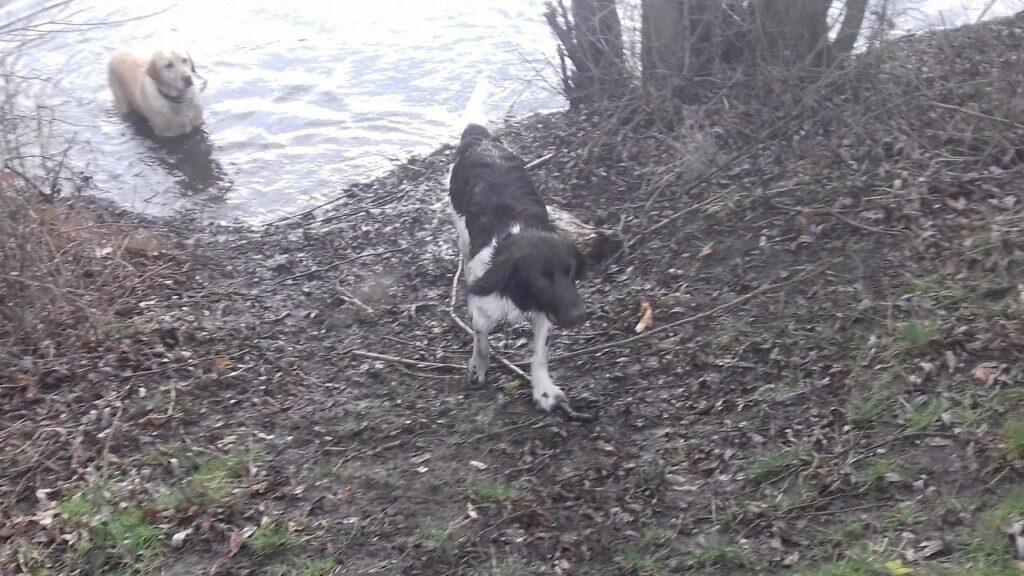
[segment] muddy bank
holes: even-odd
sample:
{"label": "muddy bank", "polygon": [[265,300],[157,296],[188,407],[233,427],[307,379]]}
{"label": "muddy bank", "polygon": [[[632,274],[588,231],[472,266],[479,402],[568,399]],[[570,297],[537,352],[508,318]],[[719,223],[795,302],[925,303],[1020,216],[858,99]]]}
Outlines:
{"label": "muddy bank", "polygon": [[[556,334],[551,369],[577,409],[596,416],[586,424],[540,414],[530,406],[528,384],[495,362],[496,391],[488,394],[467,390],[463,376],[471,342],[451,317],[465,314],[461,291],[452,284],[458,258],[443,196],[450,147],[410,161],[378,180],[345,189],[343,202],[264,229],[213,228],[185,220],[167,228],[172,255],[140,254],[132,264],[155,282],[117,308],[102,338],[60,359],[37,354],[36,363],[73,361],[60,380],[29,386],[42,371],[4,382],[2,556],[5,573],[328,574],[740,574],[744,573],[871,574],[894,561],[928,574],[1012,574],[1015,542],[1003,532],[1024,515],[1021,481],[1024,356],[1021,299],[1024,109],[1018,106],[1024,37],[1018,21],[922,37],[879,62],[874,81],[836,82],[793,114],[770,103],[710,104],[689,122],[655,123],[638,114],[533,116],[506,127],[502,137],[527,160],[552,156],[533,171],[547,198],[591,224],[621,231],[630,247],[591,274],[582,287],[590,318],[584,328]],[[528,360],[527,334],[514,327],[491,336],[495,352],[512,363]],[[637,337],[641,298],[654,307],[654,329]]]}

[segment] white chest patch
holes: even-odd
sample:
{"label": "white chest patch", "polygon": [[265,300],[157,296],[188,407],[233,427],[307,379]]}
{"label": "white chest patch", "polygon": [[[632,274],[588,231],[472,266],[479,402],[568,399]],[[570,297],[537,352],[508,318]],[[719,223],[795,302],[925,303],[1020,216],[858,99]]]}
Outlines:
{"label": "white chest patch", "polygon": [[532,314],[524,312],[509,299],[495,293],[483,296],[471,295],[467,296],[467,302],[474,324],[482,326],[488,331],[501,322],[516,323],[523,322],[531,318]]}

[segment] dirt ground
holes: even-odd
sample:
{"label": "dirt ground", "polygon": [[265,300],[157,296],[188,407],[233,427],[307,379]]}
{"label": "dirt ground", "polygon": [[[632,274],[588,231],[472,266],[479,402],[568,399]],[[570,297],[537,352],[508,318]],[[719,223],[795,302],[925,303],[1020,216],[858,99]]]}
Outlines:
{"label": "dirt ground", "polygon": [[[744,145],[790,110],[718,107],[702,109],[699,123],[669,129],[574,112],[530,117],[506,126],[501,136],[528,161],[552,155],[533,172],[548,200],[590,223],[620,232],[630,246],[592,271],[580,286],[590,314],[582,329],[555,334],[551,372],[588,422],[541,414],[530,405],[529,384],[495,361],[491,394],[468,389],[464,376],[472,339],[451,318],[466,315],[461,289],[452,285],[458,259],[444,196],[451,147],[404,164],[380,179],[348,188],[335,204],[257,231],[191,221],[157,222],[97,208],[98,215],[144,233],[162,227],[159,245],[134,257],[159,282],[121,305],[102,338],[57,372],[39,356],[0,387],[0,564],[4,574],[646,574],[1019,574],[1024,553],[1024,331],[1024,107],[1019,87],[1024,65],[1024,29],[1011,19],[988,27],[934,34],[906,43],[898,68],[880,63],[886,92],[866,81],[828,90],[788,125],[786,135]],[[517,364],[529,359],[528,331],[513,327],[492,335],[495,354]],[[654,327],[637,335],[642,300],[653,307]],[[726,167],[703,179],[713,161]]]}

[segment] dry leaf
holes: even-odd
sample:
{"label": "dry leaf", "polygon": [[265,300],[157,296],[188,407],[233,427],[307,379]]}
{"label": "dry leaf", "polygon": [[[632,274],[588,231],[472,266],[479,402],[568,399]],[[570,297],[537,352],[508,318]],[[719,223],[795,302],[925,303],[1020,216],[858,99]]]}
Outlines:
{"label": "dry leaf", "polygon": [[230,357],[223,355],[219,355],[214,358],[214,365],[217,370],[222,370],[229,366],[232,362]]}
{"label": "dry leaf", "polygon": [[805,227],[809,227],[822,219],[822,214],[819,210],[811,209],[804,209],[798,214],[798,218]]}
{"label": "dry leaf", "polygon": [[230,535],[229,541],[229,556],[233,556],[239,552],[244,541],[244,537],[241,532],[235,532]]}
{"label": "dry leaf", "polygon": [[967,209],[968,203],[965,197],[957,197],[953,198],[947,197],[945,199],[945,203],[954,210],[958,212],[962,212]]}
{"label": "dry leaf", "polygon": [[714,247],[714,242],[711,242],[704,247],[699,254],[697,258],[701,262],[702,262],[714,253],[713,245]]}
{"label": "dry leaf", "polygon": [[232,533],[229,539],[229,555],[233,556],[239,552],[246,539],[254,533],[258,528],[257,524],[252,524],[241,530]]}
{"label": "dry leaf", "polygon": [[646,298],[642,298],[640,302],[641,308],[641,317],[635,328],[636,334],[641,334],[651,329],[654,325],[654,316],[653,309],[650,303]]}
{"label": "dry leaf", "polygon": [[167,414],[150,414],[140,419],[137,423],[141,425],[145,425],[150,426],[157,428],[161,426],[165,423],[168,418]]}
{"label": "dry leaf", "polygon": [[664,480],[672,489],[677,490],[684,490],[688,488],[685,477],[680,476],[675,474],[665,474]]}
{"label": "dry leaf", "polygon": [[190,528],[178,532],[173,535],[170,543],[172,548],[177,549],[181,549],[184,545],[184,541],[193,530]]}
{"label": "dry leaf", "polygon": [[23,393],[29,396],[34,396],[37,389],[38,379],[27,375],[23,373],[18,372],[14,374],[14,382],[16,386],[22,389]]}
{"label": "dry leaf", "polygon": [[886,563],[885,566],[889,574],[893,576],[901,576],[912,573],[913,569],[904,566],[902,560],[897,559]]}
{"label": "dry leaf", "polygon": [[616,442],[611,442],[610,445],[618,457],[622,459],[627,459],[631,457],[631,453],[629,449],[621,444]]}
{"label": "dry leaf", "polygon": [[998,373],[998,367],[991,364],[980,364],[973,369],[972,375],[975,379],[988,384],[992,383]]}

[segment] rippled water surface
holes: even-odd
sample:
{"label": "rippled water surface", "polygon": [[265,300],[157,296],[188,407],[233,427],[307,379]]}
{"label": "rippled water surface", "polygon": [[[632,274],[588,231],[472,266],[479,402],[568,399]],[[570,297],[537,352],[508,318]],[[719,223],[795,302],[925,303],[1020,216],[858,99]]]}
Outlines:
{"label": "rippled water surface", "polygon": [[[265,0],[152,2],[75,0],[50,17],[71,24],[22,50],[20,70],[54,81],[32,96],[53,107],[60,119],[58,139],[73,142],[70,161],[90,175],[99,191],[135,208],[157,214],[183,209],[200,209],[213,219],[262,221],[306,208],[334,197],[343,185],[375,176],[398,161],[454,140],[464,121],[562,108],[565,103],[556,92],[555,45],[543,19],[544,0],[344,0],[329,2]],[[163,142],[149,138],[144,126],[130,124],[114,113],[106,80],[106,62],[114,50],[126,48],[146,55],[159,46],[181,46],[189,50],[207,84],[203,96],[207,114],[203,133]],[[904,29],[959,24],[985,13],[989,0],[901,0],[908,15],[897,27]],[[38,1],[0,2],[0,23],[43,5]],[[1022,0],[996,0],[986,15],[1006,14],[1021,8]],[[636,2],[622,2],[625,23],[636,21]]]}
{"label": "rippled water surface", "polygon": [[[59,13],[62,20],[78,22],[111,22],[160,13],[116,25],[85,26],[55,35],[29,48],[20,66],[59,82],[42,96],[62,118],[61,137],[74,137],[73,162],[87,166],[99,190],[144,211],[161,213],[199,205],[213,218],[260,220],[300,209],[333,197],[342,185],[371,177],[412,154],[426,152],[455,137],[468,107],[472,117],[495,118],[563,107],[562,99],[551,87],[555,76],[548,63],[556,49],[542,17],[543,0],[432,1],[420,0],[347,0],[331,2],[248,0],[244,2],[186,0],[178,3],[77,1]],[[145,54],[161,45],[181,45],[190,52],[207,83],[203,96],[206,112],[204,134],[159,143],[115,114],[106,81],[106,63],[111,53],[124,47]],[[38,1],[6,7],[23,11]]]}

